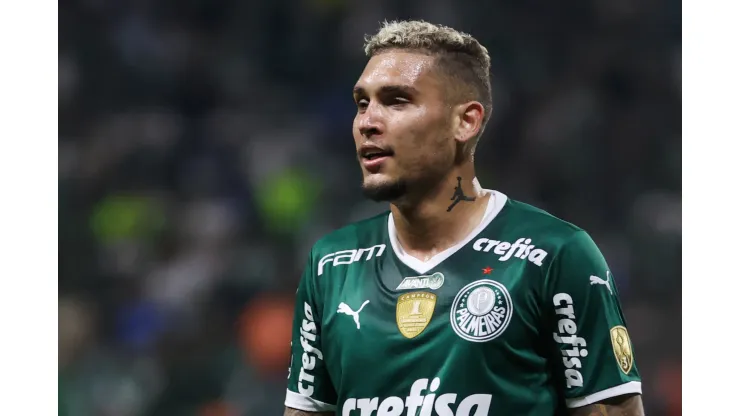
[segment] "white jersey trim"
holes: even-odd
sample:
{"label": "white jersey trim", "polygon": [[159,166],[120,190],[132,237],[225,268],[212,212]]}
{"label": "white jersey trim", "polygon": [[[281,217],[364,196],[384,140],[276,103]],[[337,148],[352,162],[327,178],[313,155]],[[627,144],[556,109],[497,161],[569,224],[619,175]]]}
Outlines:
{"label": "white jersey trim", "polygon": [[566,399],[566,406],[569,408],[575,408],[597,403],[603,400],[614,397],[627,394],[642,394],[641,382],[637,381],[631,381],[626,383],[597,392],[583,397],[571,399]]}
{"label": "white jersey trim", "polygon": [[303,395],[289,390],[286,390],[285,406],[296,409],[308,412],[328,412],[336,410],[336,405],[325,403]]}
{"label": "white jersey trim", "polygon": [[505,194],[494,190],[484,189],[490,196],[484,217],[479,225],[465,238],[457,244],[425,261],[420,260],[406,253],[398,242],[396,230],[392,214],[389,214],[388,221],[388,230],[391,246],[395,254],[400,261],[419,274],[424,274],[440,264],[462,248],[483,231],[493,220],[504,207],[508,198]]}

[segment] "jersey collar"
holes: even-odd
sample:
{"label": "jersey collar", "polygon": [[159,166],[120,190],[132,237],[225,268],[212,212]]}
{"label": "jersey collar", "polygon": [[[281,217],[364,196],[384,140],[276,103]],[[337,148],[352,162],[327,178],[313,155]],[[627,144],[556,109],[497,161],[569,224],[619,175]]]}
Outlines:
{"label": "jersey collar", "polygon": [[485,189],[484,191],[491,195],[488,202],[485,214],[480,224],[473,230],[465,238],[455,245],[425,261],[420,260],[406,253],[398,242],[397,233],[392,214],[388,214],[388,231],[390,243],[393,250],[398,259],[407,266],[419,274],[424,274],[440,264],[462,248],[478,235],[488,226],[504,207],[508,198],[506,195],[498,191]]}

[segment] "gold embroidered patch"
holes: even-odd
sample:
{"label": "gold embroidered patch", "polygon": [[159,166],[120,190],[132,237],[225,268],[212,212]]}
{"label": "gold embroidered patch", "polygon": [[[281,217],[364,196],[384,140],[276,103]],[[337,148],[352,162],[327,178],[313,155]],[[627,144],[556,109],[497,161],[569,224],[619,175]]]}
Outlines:
{"label": "gold embroidered patch", "polygon": [[610,332],[613,349],[616,359],[620,368],[625,374],[629,373],[633,366],[633,354],[631,342],[627,330],[624,326],[616,326],[611,329]]}
{"label": "gold embroidered patch", "polygon": [[398,328],[403,336],[410,339],[416,337],[428,326],[435,308],[437,297],[435,294],[428,292],[413,292],[401,295],[398,299],[396,313],[396,319]]}

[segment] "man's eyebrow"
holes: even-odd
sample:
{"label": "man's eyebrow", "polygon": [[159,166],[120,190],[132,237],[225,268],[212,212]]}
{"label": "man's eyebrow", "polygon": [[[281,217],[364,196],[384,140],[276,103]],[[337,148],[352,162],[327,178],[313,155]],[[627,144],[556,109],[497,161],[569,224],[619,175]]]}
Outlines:
{"label": "man's eyebrow", "polygon": [[[405,85],[386,85],[379,88],[379,94],[400,93],[409,95],[413,95],[418,94],[418,90],[411,86]],[[366,95],[366,90],[360,86],[356,86],[353,90],[353,95]]]}
{"label": "man's eyebrow", "polygon": [[409,95],[413,95],[418,93],[418,90],[411,86],[407,85],[388,85],[380,88],[380,94],[395,93],[401,93]]}

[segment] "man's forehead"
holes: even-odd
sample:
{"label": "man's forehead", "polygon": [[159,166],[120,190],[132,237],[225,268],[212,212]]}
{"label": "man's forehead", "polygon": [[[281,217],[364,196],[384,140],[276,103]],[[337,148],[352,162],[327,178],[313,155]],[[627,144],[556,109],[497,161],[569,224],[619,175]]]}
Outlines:
{"label": "man's forehead", "polygon": [[356,86],[365,89],[371,89],[376,86],[380,86],[388,84],[414,86],[429,80],[427,76],[431,70],[434,60],[432,56],[419,53],[400,51],[389,51],[374,56],[370,59],[358,81]]}

